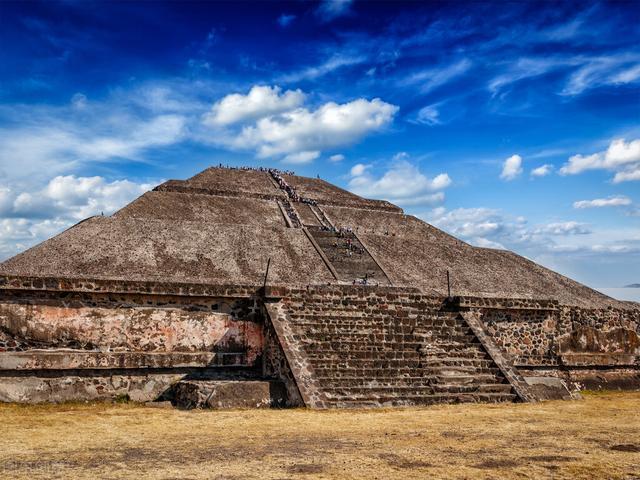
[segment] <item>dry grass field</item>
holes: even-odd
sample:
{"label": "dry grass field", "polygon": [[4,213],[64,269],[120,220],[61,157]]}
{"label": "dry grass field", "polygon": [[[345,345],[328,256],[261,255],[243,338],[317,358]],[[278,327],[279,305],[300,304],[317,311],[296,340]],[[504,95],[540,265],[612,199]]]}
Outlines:
{"label": "dry grass field", "polygon": [[276,479],[299,478],[371,479],[484,478],[625,479],[640,478],[640,393],[587,394],[582,401],[503,405],[464,405],[403,409],[340,411],[276,410],[188,411],[150,408],[138,405],[86,404],[33,406],[0,405],[0,477],[8,479],[72,478],[103,479]]}

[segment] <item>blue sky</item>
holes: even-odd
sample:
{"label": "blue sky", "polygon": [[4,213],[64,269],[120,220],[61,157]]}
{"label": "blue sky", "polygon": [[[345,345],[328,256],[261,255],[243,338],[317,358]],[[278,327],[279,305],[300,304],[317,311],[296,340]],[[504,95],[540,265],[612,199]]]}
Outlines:
{"label": "blue sky", "polygon": [[93,214],[113,211],[164,179],[189,177],[211,164],[274,166],[325,179],[365,196],[385,199],[475,245],[510,249],[589,285],[605,289],[640,282],[640,5],[636,2],[500,2],[492,3],[435,2],[186,2],[63,2],[0,3],[0,258],[6,258]]}

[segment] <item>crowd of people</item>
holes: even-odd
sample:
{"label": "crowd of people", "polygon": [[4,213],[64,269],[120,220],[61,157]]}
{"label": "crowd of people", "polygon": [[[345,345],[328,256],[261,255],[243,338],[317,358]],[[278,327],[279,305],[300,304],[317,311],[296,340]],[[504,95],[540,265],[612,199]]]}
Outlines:
{"label": "crowd of people", "polygon": [[286,212],[295,228],[300,228],[302,227],[302,223],[296,212],[288,200],[284,200],[282,203]]}
{"label": "crowd of people", "polygon": [[282,176],[282,172],[278,170],[274,169],[269,169],[268,171],[272,177],[274,179],[281,189],[285,191],[291,200],[296,201],[300,201],[300,198],[295,189],[295,188],[288,184]]}
{"label": "crowd of people", "polygon": [[274,172],[281,175],[283,174],[290,175],[295,175],[295,172],[287,170],[280,170],[271,168],[263,167],[240,166],[236,166],[224,165],[220,163],[217,168],[221,168],[230,170],[249,171],[267,172],[269,173]]}

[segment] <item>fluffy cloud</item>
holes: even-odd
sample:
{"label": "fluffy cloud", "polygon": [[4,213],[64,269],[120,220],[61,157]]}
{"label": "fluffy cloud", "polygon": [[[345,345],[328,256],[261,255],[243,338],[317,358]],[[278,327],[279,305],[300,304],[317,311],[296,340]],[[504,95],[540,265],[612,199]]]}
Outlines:
{"label": "fluffy cloud", "polygon": [[577,155],[570,157],[568,162],[559,170],[562,175],[572,175],[581,173],[588,170],[595,170],[599,169],[616,171],[613,182],[617,183],[625,181],[640,180],[640,139],[638,139],[627,142],[623,139],[615,139],[610,144],[607,151],[597,152],[587,156]]}
{"label": "fluffy cloud", "polygon": [[0,217],[14,217],[27,219],[48,218],[53,218],[57,221],[72,220],[79,220],[101,213],[109,214],[146,191],[152,188],[152,184],[139,184],[126,180],[118,180],[110,182],[99,176],[89,177],[79,177],[72,175],[54,177],[44,188],[34,192],[20,191],[15,191],[7,187],[0,188]]}
{"label": "fluffy cloud", "polygon": [[573,207],[577,209],[596,208],[609,207],[622,206],[626,206],[631,205],[632,201],[628,197],[622,196],[614,196],[604,199],[598,199],[577,201],[573,203]]}
{"label": "fluffy cloud", "polygon": [[545,164],[541,166],[531,170],[531,176],[534,177],[542,177],[546,176],[550,174],[553,168],[553,166],[549,164]]}
{"label": "fluffy cloud", "polygon": [[506,159],[503,164],[503,168],[501,173],[500,178],[507,181],[510,181],[518,177],[523,171],[522,166],[522,157],[519,155],[513,155]]}
{"label": "fluffy cloud", "polygon": [[350,190],[357,194],[371,198],[381,198],[404,206],[439,203],[445,199],[442,191],[451,184],[451,180],[447,173],[442,173],[432,178],[428,177],[421,173],[416,166],[405,160],[395,162],[381,177],[377,177],[370,173],[370,165],[357,164],[351,168],[351,178],[349,185]]}
{"label": "fluffy cloud", "polygon": [[229,125],[243,121],[252,120],[291,110],[299,106],[304,102],[305,96],[300,90],[282,92],[281,88],[277,86],[253,86],[247,95],[236,93],[228,95],[214,104],[210,113],[205,116],[205,122],[214,125]]}
{"label": "fluffy cloud", "polygon": [[511,217],[498,210],[485,208],[461,208],[448,211],[440,206],[423,216],[426,221],[476,246],[514,250],[531,258],[549,255],[545,260],[565,258],[567,254],[578,255],[593,255],[605,253],[620,254],[640,251],[640,238],[626,230],[598,232],[592,231],[587,224],[574,221],[556,222],[532,226],[522,217]]}
{"label": "fluffy cloud", "polygon": [[567,222],[562,222],[550,223],[534,230],[534,233],[538,234],[559,235],[583,235],[592,233],[586,224],[573,221],[569,221]]}
{"label": "fluffy cloud", "polygon": [[[303,94],[295,94],[295,102],[285,98],[288,93],[280,94],[278,87],[268,88],[269,108],[258,107],[256,102],[244,102],[256,88],[255,86],[247,96],[235,94],[226,97],[214,106],[214,112],[206,120],[208,124],[214,127],[224,125],[232,128],[213,129],[213,142],[228,148],[238,150],[254,150],[259,158],[282,156],[289,159],[306,159],[326,149],[338,148],[355,143],[368,134],[382,129],[392,122],[399,108],[377,98],[372,100],[359,99],[343,104],[328,102],[314,110],[304,107],[286,108],[297,104]],[[242,105],[241,113],[226,109],[230,105]],[[262,115],[254,121],[250,121],[236,126],[230,124],[258,116]],[[274,114],[268,108],[277,109],[278,113]],[[228,101],[232,96],[234,101]]]}
{"label": "fluffy cloud", "polygon": [[337,163],[343,161],[345,158],[346,157],[342,154],[334,154],[329,157],[329,160],[334,163]]}
{"label": "fluffy cloud", "polygon": [[286,163],[297,164],[304,164],[312,162],[320,156],[320,152],[316,151],[302,151],[304,152],[293,153],[288,155],[284,157],[283,161]]}
{"label": "fluffy cloud", "polygon": [[108,181],[102,177],[79,177],[72,175],[54,177],[43,188],[32,191],[17,191],[9,187],[0,187],[0,256],[4,257],[14,254],[67,228],[78,221],[94,215],[110,214],[151,188],[152,184],[140,184],[125,180]]}

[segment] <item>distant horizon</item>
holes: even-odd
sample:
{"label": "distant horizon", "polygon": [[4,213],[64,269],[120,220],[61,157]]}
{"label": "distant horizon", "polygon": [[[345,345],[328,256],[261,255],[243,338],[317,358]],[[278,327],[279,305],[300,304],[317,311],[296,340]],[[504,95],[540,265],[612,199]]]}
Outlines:
{"label": "distant horizon", "polygon": [[215,164],[271,166],[321,178],[357,194],[394,203],[407,212],[475,246],[508,249],[597,290],[615,291],[640,281],[640,13],[637,2],[369,2],[336,0],[317,2],[3,2],[0,6],[1,77],[0,136],[0,261],[10,257],[97,213],[110,214],[166,178],[186,178]]}

